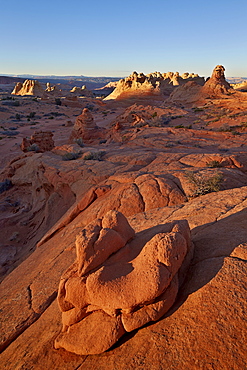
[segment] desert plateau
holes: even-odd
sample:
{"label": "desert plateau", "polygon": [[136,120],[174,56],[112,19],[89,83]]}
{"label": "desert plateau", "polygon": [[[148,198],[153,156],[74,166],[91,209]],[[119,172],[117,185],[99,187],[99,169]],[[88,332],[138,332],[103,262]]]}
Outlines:
{"label": "desert plateau", "polygon": [[231,81],[225,77],[227,66],[216,65],[208,79],[195,73],[155,72],[147,74],[133,71],[128,77],[88,85],[20,78],[1,76],[0,81],[0,192],[1,230],[0,247],[1,311],[0,368],[11,370],[104,370],[162,369],[177,370],[242,370],[247,368],[246,344],[247,340],[246,302],[247,295],[247,79]]}

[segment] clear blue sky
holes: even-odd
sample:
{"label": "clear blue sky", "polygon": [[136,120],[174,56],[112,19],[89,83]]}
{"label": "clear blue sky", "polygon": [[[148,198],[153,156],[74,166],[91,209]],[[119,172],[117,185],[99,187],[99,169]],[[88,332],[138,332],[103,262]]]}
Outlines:
{"label": "clear blue sky", "polygon": [[169,71],[194,72],[208,77],[216,64],[223,64],[226,69],[226,76],[247,76],[247,0],[141,0],[4,0],[0,0],[0,74],[74,75],[99,76],[126,76],[135,70],[146,73],[156,71],[165,72]]}

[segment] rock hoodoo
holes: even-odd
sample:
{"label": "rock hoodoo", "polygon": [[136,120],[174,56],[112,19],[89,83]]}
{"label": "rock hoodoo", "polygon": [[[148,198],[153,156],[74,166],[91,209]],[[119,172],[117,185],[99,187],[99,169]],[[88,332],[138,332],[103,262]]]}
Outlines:
{"label": "rock hoodoo", "polygon": [[23,96],[26,95],[30,95],[42,97],[44,94],[44,90],[40,84],[39,81],[35,80],[25,80],[23,84],[22,85],[19,81],[16,85],[12,93],[14,95],[19,95]]}
{"label": "rock hoodoo", "polygon": [[39,152],[43,152],[52,150],[54,148],[53,133],[50,131],[36,131],[31,137],[30,139],[24,138],[21,144],[21,150],[24,152],[32,151]]}
{"label": "rock hoodoo", "polygon": [[50,82],[47,82],[46,86],[46,90],[44,91],[49,92],[54,92],[56,90],[56,86],[54,85],[55,86],[51,86]]}
{"label": "rock hoodoo", "polygon": [[97,219],[91,223],[77,235],[76,242],[77,261],[63,274],[60,282],[58,296],[58,301],[62,316],[63,330],[56,339],[55,346],[79,354],[98,354],[107,350],[125,333],[136,329],[151,321],[155,321],[165,314],[174,303],[182,278],[192,256],[192,251],[189,227],[187,221],[176,221],[136,234],[122,213],[115,211],[110,211],[101,219]]}
{"label": "rock hoodoo", "polygon": [[202,93],[211,94],[226,94],[231,88],[230,84],[226,81],[224,73],[225,69],[222,65],[217,65],[214,69],[211,78],[207,81],[206,82],[202,89]]}
{"label": "rock hoodoo", "polygon": [[198,101],[204,102],[208,98],[216,98],[229,93],[234,90],[231,88],[230,84],[226,81],[224,73],[225,69],[222,65],[217,65],[214,69],[211,78],[208,79],[203,86],[197,83],[196,79],[192,80],[187,79],[188,82],[179,86],[173,91],[169,97],[166,102],[178,103],[182,104],[200,102]]}
{"label": "rock hoodoo", "polygon": [[75,140],[80,138],[85,141],[92,141],[100,137],[102,132],[102,129],[97,126],[94,121],[94,119],[91,113],[88,108],[84,108],[81,115],[78,116],[74,125],[73,130],[70,136],[70,142],[74,142]]}

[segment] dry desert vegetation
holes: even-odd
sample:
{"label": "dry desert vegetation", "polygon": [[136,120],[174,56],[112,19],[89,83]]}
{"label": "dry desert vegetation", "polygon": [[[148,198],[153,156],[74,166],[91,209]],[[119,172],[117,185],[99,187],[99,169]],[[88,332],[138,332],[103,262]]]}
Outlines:
{"label": "dry desert vegetation", "polygon": [[209,370],[241,370],[247,367],[246,349],[247,167],[247,100],[246,83],[230,84],[226,81],[223,66],[217,65],[208,80],[193,73],[133,73],[128,77],[109,84],[96,93],[84,87],[45,84],[31,80],[4,83],[0,84],[0,158],[1,174],[0,183],[1,233],[0,247],[1,303],[1,369],[126,370],[138,369],[171,370],[205,369]]}

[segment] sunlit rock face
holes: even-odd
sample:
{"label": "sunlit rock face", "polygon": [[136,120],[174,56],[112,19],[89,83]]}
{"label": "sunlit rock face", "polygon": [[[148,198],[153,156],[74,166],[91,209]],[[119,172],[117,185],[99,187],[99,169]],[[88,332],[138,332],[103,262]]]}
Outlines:
{"label": "sunlit rock face", "polygon": [[76,236],[76,249],[77,257],[76,261],[63,275],[60,281],[58,296],[58,302],[62,315],[63,331],[56,339],[55,346],[79,354],[98,354],[107,350],[125,333],[136,329],[151,321],[155,321],[165,314],[175,301],[179,287],[179,272],[185,260],[186,268],[192,255],[190,231],[187,221],[177,221],[162,225],[148,235],[144,233],[136,234],[122,213],[115,211],[110,211],[101,219],[97,219],[91,223]]}

